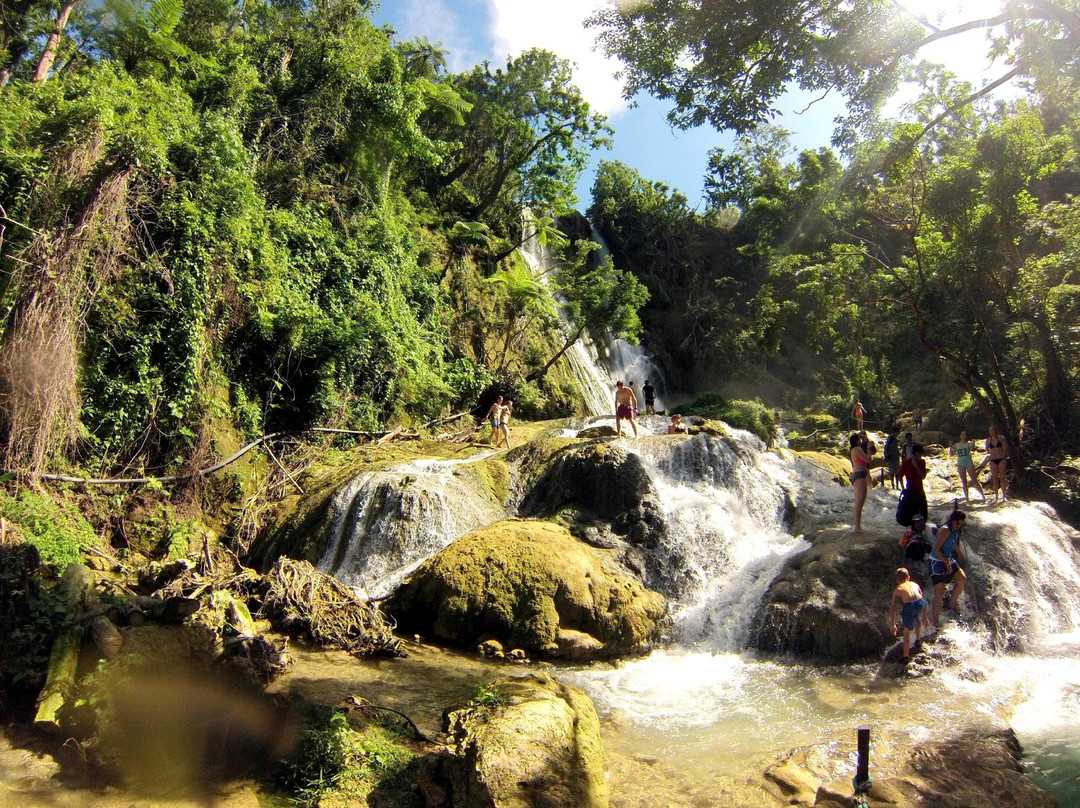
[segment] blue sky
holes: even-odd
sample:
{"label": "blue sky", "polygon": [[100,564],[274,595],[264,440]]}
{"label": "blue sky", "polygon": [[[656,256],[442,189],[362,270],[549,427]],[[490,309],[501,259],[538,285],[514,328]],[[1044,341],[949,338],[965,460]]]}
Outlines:
{"label": "blue sky", "polygon": [[[612,76],[619,66],[593,49],[594,31],[585,29],[581,22],[606,0],[410,0],[382,0],[373,17],[377,24],[390,24],[401,41],[422,35],[446,48],[450,70],[463,71],[486,59],[497,65],[531,47],[545,47],[575,64],[575,81],[594,110],[604,113],[615,130],[613,149],[596,153],[578,187],[581,209],[588,206],[595,167],[601,159],[621,161],[636,168],[646,179],[663,182],[685,194],[693,208],[701,199],[708,152],[713,147],[732,148],[735,139],[708,126],[686,131],[672,129],[664,118],[669,107],[649,97],[638,98],[639,106],[631,109],[621,97],[621,84]],[[836,117],[844,110],[838,93],[808,107],[811,96],[796,92],[782,104],[787,112],[774,122],[791,132],[795,149],[828,146]],[[969,34],[965,43],[949,42],[937,55],[977,86],[983,82],[985,42],[983,33]],[[998,10],[1001,0],[957,0],[943,5],[939,0],[900,0],[913,13],[939,21],[945,5],[949,13],[976,16]]]}

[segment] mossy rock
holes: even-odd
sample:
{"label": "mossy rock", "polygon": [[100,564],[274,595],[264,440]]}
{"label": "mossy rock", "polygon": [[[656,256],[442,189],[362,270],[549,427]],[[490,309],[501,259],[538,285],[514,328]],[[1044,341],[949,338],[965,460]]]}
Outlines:
{"label": "mossy rock", "polygon": [[727,437],[729,433],[727,426],[723,422],[711,419],[702,419],[689,425],[686,432],[691,435],[702,434],[706,434],[715,437]]}
{"label": "mossy rock", "polygon": [[434,777],[451,797],[446,803],[463,808],[524,808],[541,805],[551,808],[608,808],[609,796],[598,717],[589,696],[544,674],[498,680],[488,687],[498,695],[498,703],[489,707],[473,704],[446,713],[449,755]]}
{"label": "mossy rock", "polygon": [[652,492],[652,487],[641,457],[631,453],[622,445],[609,441],[565,445],[548,457],[542,473],[535,478],[522,503],[521,512],[525,515],[552,516],[567,508],[585,511],[589,516],[611,520],[636,507]]}
{"label": "mossy rock", "polygon": [[833,480],[844,486],[850,486],[851,469],[849,460],[830,453],[818,451],[801,451],[781,450],[781,454],[790,458],[801,458],[829,473]]}
{"label": "mossy rock", "polygon": [[536,655],[557,656],[561,630],[571,630],[591,635],[601,643],[595,656],[611,657],[642,651],[656,638],[659,622],[667,609],[664,598],[617,570],[612,552],[596,548],[574,539],[565,528],[542,521],[504,521],[464,536],[420,567],[387,603],[385,609],[397,619],[401,629],[459,645],[472,646],[482,639],[494,638],[508,647],[521,647]]}

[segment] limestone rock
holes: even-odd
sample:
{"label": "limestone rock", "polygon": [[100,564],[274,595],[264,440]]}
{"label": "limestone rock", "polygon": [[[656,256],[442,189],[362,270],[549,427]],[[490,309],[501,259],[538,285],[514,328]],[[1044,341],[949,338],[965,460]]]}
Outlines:
{"label": "limestone rock", "polygon": [[656,548],[663,534],[663,524],[654,491],[642,458],[614,442],[593,442],[584,445],[576,444],[565,445],[553,454],[544,469],[529,484],[519,508],[521,515],[551,518],[563,513],[578,521],[601,520],[611,523],[612,529],[632,544]]}
{"label": "limestone rock", "polygon": [[923,743],[914,751],[903,779],[911,782],[919,790],[919,804],[934,805],[944,808],[964,808],[977,805],[992,805],[996,808],[1055,808],[1057,801],[1023,774],[1021,763],[1021,747],[1013,731],[1007,728],[971,727],[956,737],[940,742]]}
{"label": "limestone rock", "polygon": [[[887,631],[886,613],[893,586],[893,574],[898,564],[895,543],[847,536],[836,540],[823,540],[790,561],[771,585],[755,618],[751,633],[751,645],[764,652],[792,653],[833,660],[854,661],[878,655],[895,641]],[[913,577],[919,584],[926,565],[912,565]]]}
{"label": "limestone rock", "polygon": [[666,607],[664,598],[616,569],[613,552],[594,548],[572,537],[564,527],[540,521],[504,521],[464,536],[421,566],[387,603],[385,609],[397,619],[402,630],[464,645],[475,645],[480,638],[495,638],[506,647],[521,647],[533,655],[557,654],[560,629],[588,633],[602,644],[592,656],[615,656],[644,650],[655,637]]}
{"label": "limestone rock", "polygon": [[492,684],[506,703],[493,707],[470,706],[447,713],[446,722],[451,757],[443,763],[443,776],[450,784],[444,787],[451,808],[607,808],[609,801],[597,715],[590,699],[584,693],[544,675],[532,675],[519,679],[505,679]]}
{"label": "limestone rock", "polygon": [[551,655],[556,658],[574,661],[591,659],[601,653],[603,646],[601,642],[587,633],[568,629],[559,629],[556,640],[557,650]]}

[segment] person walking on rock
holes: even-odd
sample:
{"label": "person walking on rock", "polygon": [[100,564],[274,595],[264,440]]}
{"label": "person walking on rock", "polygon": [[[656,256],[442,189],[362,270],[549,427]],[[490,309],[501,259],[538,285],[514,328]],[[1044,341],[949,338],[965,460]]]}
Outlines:
{"label": "person walking on rock", "polygon": [[[967,516],[961,511],[952,511],[945,524],[939,526],[933,550],[928,558],[928,572],[934,587],[934,596],[932,613],[933,625],[940,628],[940,616],[942,607],[959,615],[958,601],[965,588],[967,577],[959,562],[966,560],[960,546],[961,536]],[[949,598],[945,598],[946,589],[949,584],[953,584]]]}
{"label": "person walking on rock", "polygon": [[500,424],[500,428],[501,438],[504,443],[506,449],[510,449],[510,437],[509,422],[513,412],[513,401],[508,399],[501,409]]}
{"label": "person walking on rock", "polygon": [[619,380],[616,385],[615,400],[616,432],[621,438],[621,423],[624,419],[629,421],[633,429],[634,438],[638,436],[635,414],[637,406],[637,399],[632,389]]}
{"label": "person walking on rock", "polygon": [[898,568],[895,573],[896,586],[892,594],[889,618],[892,635],[897,637],[898,631],[896,619],[898,606],[903,627],[902,650],[902,660],[908,660],[911,647],[911,636],[913,631],[916,643],[921,642],[921,631],[926,605],[921,587],[910,579],[910,574],[906,568]]}

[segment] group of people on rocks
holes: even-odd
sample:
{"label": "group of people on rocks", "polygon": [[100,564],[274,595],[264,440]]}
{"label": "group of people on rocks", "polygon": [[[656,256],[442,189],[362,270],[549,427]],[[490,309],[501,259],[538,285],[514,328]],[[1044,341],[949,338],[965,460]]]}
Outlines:
{"label": "group of people on rocks", "polygon": [[[883,452],[884,469],[881,480],[883,485],[887,480],[894,489],[901,491],[901,509],[906,517],[917,510],[927,517],[926,493],[922,485],[927,473],[923,445],[915,443],[912,432],[907,432],[901,443],[897,427],[892,427],[884,443]],[[970,490],[975,489],[985,502],[988,497],[978,477],[979,471],[989,464],[990,478],[990,493],[995,501],[1006,501],[1006,474],[1008,462],[1006,445],[996,426],[991,426],[985,442],[986,459],[976,466],[974,455],[976,447],[965,431],[961,431],[959,440],[949,446],[949,454],[954,458],[965,501],[969,499]],[[868,489],[871,485],[870,465],[877,448],[863,429],[849,436],[849,455],[852,471],[851,480],[854,491],[854,509],[853,532],[858,533],[862,530],[861,520]],[[856,408],[863,413],[861,405],[856,401]]]}
{"label": "group of people on rocks", "polygon": [[961,616],[959,601],[967,582],[967,576],[959,563],[966,560],[960,543],[966,520],[966,513],[954,509],[943,524],[930,531],[932,538],[927,537],[926,517],[921,514],[916,514],[909,529],[899,541],[908,559],[915,561],[925,558],[927,565],[926,574],[933,587],[932,605],[927,603],[921,587],[911,579],[911,573],[907,567],[899,567],[895,573],[895,586],[890,605],[889,622],[893,636],[898,635],[897,615],[898,609],[903,632],[902,643],[902,660],[908,660],[912,646],[912,634],[916,643],[921,642],[922,629],[940,628],[942,611]]}
{"label": "group of people on rocks", "polygon": [[[617,436],[622,436],[622,421],[627,420],[632,428],[634,437],[638,437],[638,430],[636,418],[638,411],[638,403],[631,382],[625,383],[621,380],[617,380],[614,400],[615,408],[616,432]],[[655,389],[647,379],[642,388],[644,403],[644,413],[649,414],[655,414]],[[667,434],[679,434],[687,432],[687,428],[681,415],[673,414],[667,430]]]}

